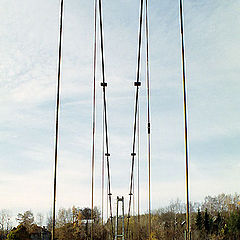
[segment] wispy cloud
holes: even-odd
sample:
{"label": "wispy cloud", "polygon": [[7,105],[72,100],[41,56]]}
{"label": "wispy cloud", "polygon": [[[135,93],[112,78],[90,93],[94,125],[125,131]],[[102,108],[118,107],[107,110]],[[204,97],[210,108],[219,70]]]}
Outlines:
{"label": "wispy cloud", "polygon": [[[24,0],[20,2],[0,0],[2,10],[0,16],[0,50],[1,54],[0,67],[0,139],[1,163],[0,191],[4,193],[1,199],[1,207],[19,209],[28,208],[49,210],[52,202],[52,188],[55,104],[57,63],[58,27],[58,1],[38,1]],[[197,200],[207,194],[230,191],[235,193],[239,188],[238,179],[239,134],[240,130],[239,119],[239,50],[240,31],[237,25],[239,18],[237,10],[240,6],[237,1],[205,1],[197,2],[185,0],[185,22],[189,113],[190,147],[191,199]],[[61,102],[58,195],[58,206],[69,206],[73,204],[81,206],[90,205],[91,138],[93,27],[93,6],[91,1],[80,1],[72,0],[65,3]],[[152,97],[152,191],[153,207],[157,208],[178,197],[184,200],[184,152],[180,42],[178,1],[161,1],[155,0],[150,3],[151,75]],[[127,197],[129,185],[129,174],[133,121],[134,91],[133,83],[136,75],[136,62],[139,4],[137,0],[131,1],[104,1],[105,49],[109,122],[110,158],[114,197],[121,193]],[[142,69],[142,78],[143,86],[140,91],[141,121],[141,202],[144,212],[147,207],[146,191],[147,187],[146,131],[146,95],[144,75],[145,68],[143,60]],[[100,203],[101,155],[101,120],[101,74],[98,66],[97,81],[97,133],[96,172],[96,204]]]}

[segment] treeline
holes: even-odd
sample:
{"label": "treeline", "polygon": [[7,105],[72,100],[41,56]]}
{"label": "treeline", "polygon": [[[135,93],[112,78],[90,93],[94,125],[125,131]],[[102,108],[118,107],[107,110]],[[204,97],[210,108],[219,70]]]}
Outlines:
{"label": "treeline", "polygon": [[[190,222],[192,239],[207,240],[236,240],[240,239],[240,195],[229,195],[221,194],[214,197],[207,196],[203,203],[195,203],[191,204],[191,213]],[[74,207],[67,209],[59,209],[56,224],[56,239],[61,240],[91,240],[91,230],[93,230],[93,240],[111,239],[112,228],[109,220],[103,223],[101,218],[100,211],[94,207],[93,216],[93,229],[91,229],[92,225],[91,214],[91,209],[87,208],[81,208]],[[170,203],[167,207],[153,211],[152,216],[152,240],[184,240],[186,226],[185,217],[185,205],[178,200]],[[10,228],[10,223],[5,220],[1,224],[2,228],[0,233],[1,239],[27,240],[31,239],[35,240],[51,240],[52,217],[48,217],[45,228],[41,226],[42,220],[41,216],[36,216],[36,222],[31,211],[28,211],[22,214],[18,214],[17,220],[19,224],[17,228]],[[129,230],[127,235],[125,232],[125,239],[132,240],[148,240],[148,214],[144,214],[139,217],[134,216],[129,219]],[[125,231],[127,223],[127,218],[125,215]],[[112,222],[115,223],[115,217]]]}

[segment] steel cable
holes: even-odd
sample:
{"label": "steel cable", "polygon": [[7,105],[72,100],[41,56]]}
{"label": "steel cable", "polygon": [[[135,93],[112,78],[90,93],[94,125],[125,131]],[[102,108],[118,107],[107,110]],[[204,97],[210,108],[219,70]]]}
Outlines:
{"label": "steel cable", "polygon": [[186,181],[186,230],[186,236],[187,240],[190,240],[190,221],[189,192],[189,162],[188,143],[188,128],[187,109],[187,87],[186,78],[185,53],[184,34],[184,29],[183,10],[183,1],[181,0],[179,5],[180,7],[180,19],[181,37],[181,41],[182,67],[182,72],[183,92],[184,112],[184,123],[185,143],[185,161]]}
{"label": "steel cable", "polygon": [[59,131],[59,121],[60,101],[60,94],[61,74],[61,69],[62,49],[62,43],[63,23],[63,18],[64,2],[65,1],[61,0],[60,5],[60,17],[59,36],[59,40],[58,59],[58,68],[57,87],[57,92],[56,107],[55,136],[55,150],[54,169],[54,186],[53,207],[52,226],[52,240],[55,240],[55,231],[56,213],[56,201],[57,181],[57,169],[58,155],[58,151]]}
{"label": "steel cable", "polygon": [[148,13],[148,0],[145,1],[146,5],[146,10],[145,20],[146,27],[145,25],[146,31],[146,73],[147,93],[147,119],[148,123],[147,123],[148,143],[148,166],[149,172],[148,170],[149,180],[148,178],[149,184],[149,228],[149,239],[151,239],[151,131],[150,112],[150,76],[149,57],[149,32]]}
{"label": "steel cable", "polygon": [[137,185],[138,191],[137,202],[138,214],[137,212],[138,216],[137,215],[138,223],[138,239],[140,240],[140,116],[139,118],[140,114],[140,110],[138,106],[138,108],[137,125],[137,140],[138,138],[137,143],[138,141],[137,146],[138,146],[137,151],[137,160],[138,164],[137,169],[137,175],[138,187]]}
{"label": "steel cable", "polygon": [[95,155],[95,137],[96,117],[96,57],[97,39],[96,41],[97,35],[97,0],[95,0],[94,19],[94,40],[93,63],[93,96],[92,123],[92,187],[91,206],[91,221],[92,219],[91,226],[91,240],[93,239],[93,225],[94,221],[93,220],[94,200],[94,175]]}
{"label": "steel cable", "polygon": [[129,203],[128,210],[127,229],[127,234],[129,237],[129,224],[131,207],[132,195],[133,182],[134,168],[135,155],[136,155],[135,151],[136,139],[137,117],[139,102],[139,87],[141,86],[140,79],[140,71],[141,55],[142,35],[142,30],[143,10],[143,0],[140,0],[140,10],[139,25],[139,29],[138,48],[138,52],[137,69],[137,73],[135,85],[136,87],[135,103],[134,118],[133,138],[132,153],[131,152],[132,158],[131,171],[130,184]]}
{"label": "steel cable", "polygon": [[107,113],[107,109],[106,90],[107,84],[105,80],[105,69],[104,50],[103,30],[102,10],[102,2],[103,1],[99,0],[99,8],[100,36],[101,55],[102,71],[102,82],[101,84],[103,88],[103,101],[104,109],[105,129],[105,136],[106,152],[105,156],[106,156],[107,161],[107,165],[108,185],[108,190],[109,202],[110,216],[112,235],[112,239],[114,236],[113,220],[112,209],[111,186],[110,169],[109,156],[110,158],[109,149],[109,145],[108,130]]}

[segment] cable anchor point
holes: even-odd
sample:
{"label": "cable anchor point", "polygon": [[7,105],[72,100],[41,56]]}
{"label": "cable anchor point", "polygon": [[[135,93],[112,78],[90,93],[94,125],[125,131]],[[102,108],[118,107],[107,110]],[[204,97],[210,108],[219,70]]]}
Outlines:
{"label": "cable anchor point", "polygon": [[134,81],[134,86],[139,87],[141,86],[141,82],[140,81],[136,81],[135,83]]}

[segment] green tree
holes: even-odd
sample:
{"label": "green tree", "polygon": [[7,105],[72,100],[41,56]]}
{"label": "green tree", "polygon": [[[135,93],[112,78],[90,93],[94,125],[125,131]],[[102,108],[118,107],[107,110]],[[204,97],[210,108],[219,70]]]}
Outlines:
{"label": "green tree", "polygon": [[208,211],[209,210],[205,209],[204,218],[204,228],[207,234],[208,233],[210,232],[210,217],[208,213]]}
{"label": "green tree", "polygon": [[29,210],[27,211],[26,212],[22,214],[20,213],[18,214],[16,219],[19,223],[19,224],[24,226],[29,230],[34,221],[34,217],[32,212]]}
{"label": "green tree", "polygon": [[240,235],[240,210],[234,212],[232,212],[227,220],[228,237],[230,238],[231,237],[235,239],[239,239]]}
{"label": "green tree", "polygon": [[20,224],[18,227],[13,229],[7,236],[7,240],[30,240],[30,236],[28,232],[26,227],[24,225]]}
{"label": "green tree", "polygon": [[89,208],[84,208],[80,210],[82,217],[82,219],[87,220],[91,219],[91,209]]}
{"label": "green tree", "polygon": [[218,235],[222,228],[222,220],[223,222],[220,212],[218,212],[217,216],[213,224],[213,230],[216,235]]}
{"label": "green tree", "polygon": [[198,212],[196,218],[196,224],[197,230],[201,231],[202,229],[203,224],[203,220],[202,215],[200,209],[198,209]]}

